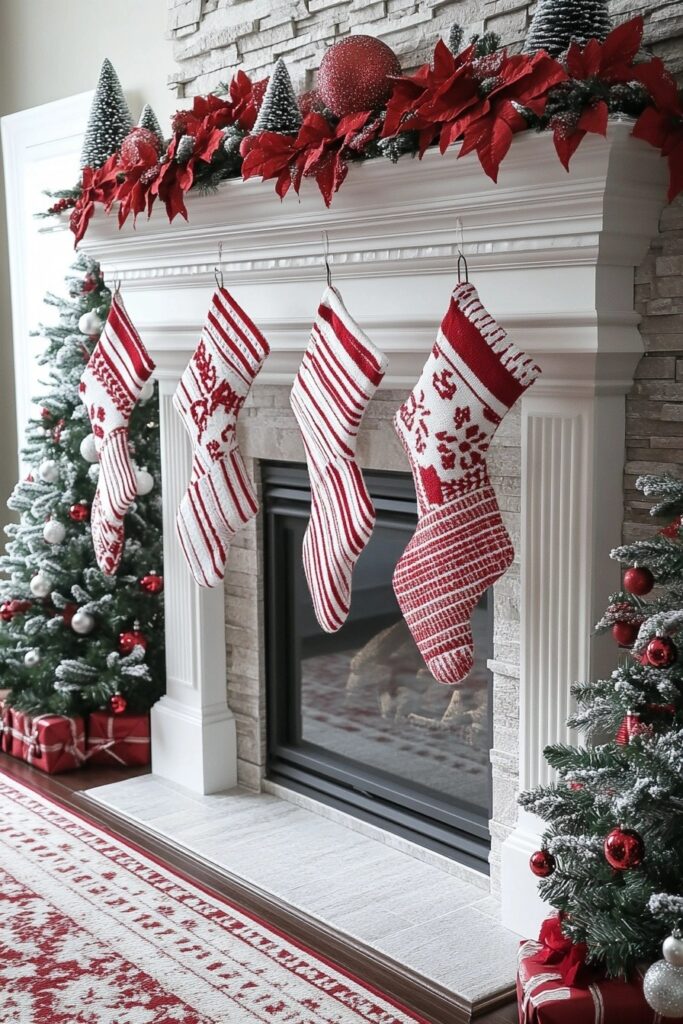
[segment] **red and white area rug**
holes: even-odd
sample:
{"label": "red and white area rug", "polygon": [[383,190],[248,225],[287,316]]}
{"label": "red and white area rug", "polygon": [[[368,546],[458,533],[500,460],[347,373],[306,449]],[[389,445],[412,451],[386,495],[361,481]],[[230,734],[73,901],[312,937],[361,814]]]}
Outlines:
{"label": "red and white area rug", "polygon": [[4,1024],[328,1024],[407,1024],[421,1020],[284,936],[91,823],[49,801],[0,772],[0,1021]]}

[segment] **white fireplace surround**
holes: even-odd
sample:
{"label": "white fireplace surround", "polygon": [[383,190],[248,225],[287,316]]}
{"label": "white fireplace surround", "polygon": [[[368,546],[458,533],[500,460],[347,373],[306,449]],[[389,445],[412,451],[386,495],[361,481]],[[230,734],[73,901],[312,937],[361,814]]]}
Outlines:
{"label": "white fireplace surround", "polygon": [[[153,772],[199,793],[213,793],[236,785],[235,722],[227,703],[223,590],[199,590],[186,568],[174,532],[175,510],[190,473],[189,444],[170,402],[178,380],[196,344],[214,280],[218,246],[222,241],[225,283],[266,334],[273,350],[259,379],[269,383],[291,384],[324,283],[322,230],[329,234],[332,270],[352,314],[390,359],[383,388],[411,387],[429,351],[455,279],[461,217],[469,274],[486,306],[522,348],[538,360],[544,373],[522,400],[522,455],[519,740],[519,789],[550,778],[542,753],[546,743],[566,740],[571,683],[612,669],[613,647],[591,639],[592,628],[618,580],[618,567],[608,559],[609,549],[620,541],[626,398],[642,348],[634,306],[634,273],[656,233],[664,196],[665,168],[653,149],[631,138],[629,123],[613,123],[606,139],[587,137],[566,174],[547,135],[519,135],[503,165],[498,186],[485,177],[474,155],[461,160],[429,151],[421,162],[406,157],[395,166],[379,159],[353,168],[328,212],[312,182],[280,203],[270,182],[228,182],[213,196],[188,198],[189,222],[167,223],[162,209],[119,232],[115,218],[97,214],[82,247],[101,261],[108,283],[120,280],[125,301],[156,363],[160,390],[166,618],[167,694],[153,710]],[[526,861],[537,845],[542,823],[521,812],[502,850],[503,922],[517,931],[532,935],[542,911]]]}

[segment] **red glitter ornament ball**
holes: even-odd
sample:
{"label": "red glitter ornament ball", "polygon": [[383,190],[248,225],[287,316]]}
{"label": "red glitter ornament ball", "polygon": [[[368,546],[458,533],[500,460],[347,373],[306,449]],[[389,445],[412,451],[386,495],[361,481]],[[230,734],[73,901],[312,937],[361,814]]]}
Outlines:
{"label": "red glitter ornament ball", "polygon": [[31,609],[32,605],[32,601],[22,600],[15,600],[9,601],[10,609],[13,615],[22,614]]}
{"label": "red glitter ornament ball", "polygon": [[617,731],[615,738],[616,743],[621,746],[626,746],[635,738],[639,736],[652,734],[652,728],[641,720],[640,715],[632,712],[628,712],[622,721]]}
{"label": "red glitter ornament ball", "polygon": [[114,714],[121,714],[125,712],[127,708],[127,702],[125,697],[121,694],[117,692],[110,699],[110,705],[111,709]]}
{"label": "red glitter ornament ball", "polygon": [[627,591],[633,595],[642,596],[647,595],[653,589],[654,583],[654,577],[649,569],[642,567],[635,567],[627,570],[624,576],[624,586]]}
{"label": "red glitter ornament ball", "polygon": [[131,653],[137,645],[145,649],[147,648],[148,640],[146,636],[137,629],[122,632],[119,636],[119,651],[126,655]]}
{"label": "red glitter ornament ball", "polygon": [[604,855],[611,867],[618,871],[623,871],[636,868],[641,864],[645,854],[644,844],[642,838],[636,831],[617,827],[610,832],[604,842]]}
{"label": "red glitter ornament ball", "polygon": [[628,622],[616,622],[612,628],[612,634],[617,643],[623,647],[630,647],[635,641],[638,635],[639,629],[639,624]]}
{"label": "red glitter ornament ball", "polygon": [[90,515],[90,505],[86,502],[80,502],[71,506],[68,513],[70,518],[75,522],[83,522],[87,521]]}
{"label": "red glitter ornament ball", "polygon": [[665,636],[663,637],[654,637],[648,645],[646,650],[647,660],[650,665],[657,668],[667,668],[675,662],[677,657],[677,649],[670,637]]}
{"label": "red glitter ornament ball", "polygon": [[152,572],[142,577],[139,582],[141,589],[150,594],[157,594],[162,592],[164,588],[164,578],[156,573]]}
{"label": "red glitter ornament ball", "polygon": [[124,138],[120,152],[120,162],[124,169],[130,169],[141,164],[148,165],[156,163],[160,150],[160,141],[155,133],[144,127],[136,127]]}
{"label": "red glitter ornament ball", "polygon": [[315,112],[321,113],[325,105],[320,95],[317,90],[313,89],[300,94],[297,99],[302,116]]}
{"label": "red glitter ornament ball", "polygon": [[555,858],[546,850],[540,850],[532,854],[529,863],[532,873],[539,878],[545,878],[550,876],[555,870]]}
{"label": "red glitter ornament ball", "polygon": [[355,35],[346,38],[335,44],[326,51],[320,66],[317,82],[318,92],[325,105],[339,117],[352,113],[375,109],[382,106],[390,96],[392,88],[391,76],[401,76],[400,62],[392,50],[381,40],[365,35]]}

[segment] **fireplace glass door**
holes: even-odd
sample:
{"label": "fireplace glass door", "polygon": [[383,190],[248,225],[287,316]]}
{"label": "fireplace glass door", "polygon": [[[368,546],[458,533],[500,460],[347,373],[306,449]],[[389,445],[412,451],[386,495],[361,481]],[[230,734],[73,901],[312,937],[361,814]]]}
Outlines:
{"label": "fireplace glass door", "polygon": [[427,670],[402,616],[392,589],[392,572],[416,526],[415,494],[410,474],[364,474],[377,514],[375,530],[354,571],[351,609],[347,621],[336,634],[325,633],[316,621],[302,565],[302,543],[310,512],[310,492],[306,468],[282,463],[262,465],[264,486],[268,697],[268,767],[269,777],[483,870],[487,870],[491,785],[489,755],[492,729],[491,676],[486,663],[492,656],[492,594],[485,594],[474,613],[475,665],[467,679],[456,689],[438,684]]}

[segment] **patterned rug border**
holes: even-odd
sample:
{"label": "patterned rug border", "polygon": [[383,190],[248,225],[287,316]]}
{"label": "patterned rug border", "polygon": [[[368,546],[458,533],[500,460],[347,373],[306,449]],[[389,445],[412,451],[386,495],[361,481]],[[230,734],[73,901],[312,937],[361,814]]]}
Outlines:
{"label": "patterned rug border", "polygon": [[[261,917],[245,909],[219,892],[193,878],[187,873],[146,850],[134,841],[121,836],[114,831],[88,817],[87,813],[74,810],[56,797],[46,794],[26,781],[18,781],[6,768],[0,767],[0,792],[4,786],[24,796],[24,807],[42,817],[39,808],[54,814],[58,812],[78,828],[84,828],[106,846],[112,842],[120,847],[128,860],[119,861],[105,850],[95,846],[98,853],[116,862],[118,867],[126,870],[154,888],[158,888],[156,882],[144,873],[150,867],[160,869],[168,876],[170,881],[176,880],[219,905],[219,909],[226,909],[240,915],[288,944],[313,961],[310,967],[320,964],[352,983],[363,993],[376,997],[416,1024],[430,1024],[427,1020],[375,986],[364,981],[329,958],[319,953]],[[313,990],[319,988],[349,1010],[348,1004],[324,986],[309,980]],[[353,1007],[359,1019],[375,1024],[377,1018]],[[139,859],[136,871],[129,861],[131,852]],[[234,938],[248,945],[247,939],[231,932]],[[70,831],[71,837],[86,842],[83,836]],[[37,802],[38,807],[26,803],[26,799]],[[299,972],[292,970],[295,978]]]}

